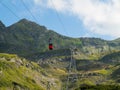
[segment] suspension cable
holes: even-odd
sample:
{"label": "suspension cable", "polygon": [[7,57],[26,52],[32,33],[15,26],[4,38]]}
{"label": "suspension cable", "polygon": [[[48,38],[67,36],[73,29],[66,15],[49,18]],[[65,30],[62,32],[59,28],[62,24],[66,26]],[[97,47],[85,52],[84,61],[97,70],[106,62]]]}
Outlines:
{"label": "suspension cable", "polygon": [[38,21],[34,15],[32,13],[28,7],[24,2],[23,0],[21,0],[21,1],[23,5],[30,14],[35,21],[38,22]]}
{"label": "suspension cable", "polygon": [[10,11],[16,18],[20,19],[20,17],[13,11],[6,5],[1,1],[0,4],[2,5]]}
{"label": "suspension cable", "polygon": [[58,17],[59,22],[60,22],[63,29],[65,33],[69,36],[69,35],[65,27],[59,14],[57,11],[56,7],[53,2],[53,0],[49,0],[51,1],[51,3],[55,9],[56,16]]}

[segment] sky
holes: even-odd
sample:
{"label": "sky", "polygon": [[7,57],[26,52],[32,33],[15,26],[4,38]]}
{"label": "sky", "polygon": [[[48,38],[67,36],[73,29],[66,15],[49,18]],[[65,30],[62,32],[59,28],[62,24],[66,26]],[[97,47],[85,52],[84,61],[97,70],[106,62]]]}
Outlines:
{"label": "sky", "polygon": [[120,0],[0,0],[0,20],[7,26],[9,26],[17,22],[21,19],[25,18],[31,21],[33,21],[39,24],[39,25],[43,25],[47,27],[47,29],[52,30],[53,30],[58,33],[63,35],[75,38],[84,37],[92,37],[101,38],[107,40],[112,40],[120,37]]}

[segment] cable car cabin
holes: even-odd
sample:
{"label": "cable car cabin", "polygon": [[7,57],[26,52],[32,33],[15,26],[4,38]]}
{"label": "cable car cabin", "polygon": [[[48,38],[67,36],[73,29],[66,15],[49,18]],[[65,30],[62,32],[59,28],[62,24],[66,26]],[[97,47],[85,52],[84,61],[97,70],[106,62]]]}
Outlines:
{"label": "cable car cabin", "polygon": [[49,50],[53,50],[53,45],[51,44],[49,44]]}
{"label": "cable car cabin", "polygon": [[53,48],[52,39],[50,37],[49,42],[49,50],[53,50]]}

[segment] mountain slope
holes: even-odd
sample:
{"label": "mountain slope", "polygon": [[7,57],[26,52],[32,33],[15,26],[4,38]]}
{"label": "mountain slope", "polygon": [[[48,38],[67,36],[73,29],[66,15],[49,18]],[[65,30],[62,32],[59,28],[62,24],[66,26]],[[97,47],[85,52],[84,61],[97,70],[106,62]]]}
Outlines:
{"label": "mountain slope", "polygon": [[7,53],[13,53],[17,54],[21,56],[26,56],[40,52],[43,52],[48,51],[48,42],[49,38],[52,38],[55,51],[56,50],[63,49],[67,49],[71,47],[75,47],[77,48],[79,53],[80,53],[79,56],[76,57],[81,58],[99,59],[100,57],[112,52],[119,51],[120,49],[120,43],[118,38],[118,40],[108,41],[97,38],[72,38],[64,36],[61,35],[51,30],[48,30],[46,27],[42,26],[39,25],[31,21],[24,19],[23,19],[18,22],[8,27],[5,27],[5,25],[1,23],[0,34],[0,52]]}
{"label": "mountain slope", "polygon": [[[0,89],[4,89],[2,88],[12,90],[12,88],[16,88],[27,89],[31,88],[32,89],[36,89],[45,90],[38,85],[36,83],[30,76],[26,76],[26,74],[25,74],[28,69],[30,73],[31,71],[31,70],[25,67],[24,64],[24,63],[28,63],[22,59],[21,59],[15,55],[3,54],[1,52],[0,57],[0,70],[1,68],[0,73],[1,71],[0,76]],[[32,76],[32,73],[31,74]]]}
{"label": "mountain slope", "polygon": [[120,50],[119,52],[115,52],[107,55],[101,58],[100,61],[101,61],[108,64],[119,64],[120,62]]}
{"label": "mountain slope", "polygon": [[[48,50],[47,48],[48,46],[48,41],[50,37],[54,40],[52,41],[55,42],[54,46],[56,49],[62,47],[66,47],[70,44],[73,43],[74,40],[78,40],[76,39],[74,39],[68,38],[64,36],[58,34],[50,30],[48,30],[43,26],[38,26],[40,25],[33,23],[35,22],[31,22],[25,19],[22,20],[14,24],[13,25],[6,28],[5,34],[3,34],[5,40],[3,41],[5,42],[1,44],[1,47],[3,47],[3,45],[2,44],[6,45],[5,46],[9,46],[8,48],[4,49],[5,52],[10,52],[20,54],[24,53],[25,54],[33,53],[38,52],[42,52]],[[7,49],[9,50],[7,51],[6,49]],[[2,39],[1,37],[0,39]],[[72,43],[71,41],[72,39]]]}
{"label": "mountain slope", "polygon": [[0,90],[13,90],[14,87],[14,90],[46,90],[47,85],[48,81],[52,84],[54,84],[54,86],[51,86],[51,89],[54,90],[58,90],[60,87],[60,81],[56,78],[55,78],[49,73],[48,73],[36,63],[27,61],[26,59],[22,58],[19,57],[13,54],[10,54],[0,53]]}
{"label": "mountain slope", "polygon": [[[51,84],[50,88],[53,90],[60,90],[60,88],[64,88],[65,88],[67,75],[67,71],[69,64],[69,57],[65,59],[63,57],[63,59],[58,56],[59,57],[45,59],[39,62],[38,64],[34,62],[28,61],[26,59],[18,57],[17,55],[11,54],[0,53],[0,90],[8,90],[6,89],[13,90],[14,87],[15,89],[15,90],[19,89],[20,90],[46,90],[46,87],[49,81]],[[78,81],[73,84],[75,85],[70,87],[74,88],[78,88],[76,87],[80,86],[80,88],[85,88],[89,87],[90,89],[97,88],[96,84],[99,84],[99,88],[105,89],[105,87],[110,89],[115,88],[119,88],[119,83],[120,85],[119,78],[119,74],[120,66],[119,64],[115,65],[111,65],[113,66],[103,63],[105,64],[103,64],[98,61],[77,60],[77,69],[80,69],[77,71],[78,75]],[[82,67],[89,67],[87,70]],[[75,90],[75,89],[71,89],[71,90]],[[78,65],[79,63],[80,65],[80,66]],[[76,89],[76,90],[80,90],[78,89]],[[73,85],[72,82],[71,84]],[[115,86],[113,85],[116,84]],[[86,85],[88,86],[83,86]],[[120,89],[115,89],[118,90]],[[99,63],[99,67],[98,65]],[[62,89],[64,90],[66,89]],[[96,68],[93,68],[94,67]]]}
{"label": "mountain slope", "polygon": [[[95,88],[98,88],[94,85],[101,84],[99,87],[103,88],[104,87],[108,84],[108,89],[110,84],[114,84],[119,85],[119,68],[120,40],[119,38],[115,40],[109,41],[104,40],[97,38],[72,38],[64,36],[61,35],[51,30],[47,30],[47,28],[43,26],[41,26],[33,22],[29,21],[25,19],[23,19],[18,22],[8,27],[4,27],[6,26],[1,22],[0,23],[0,89],[4,89],[13,90],[13,88],[23,90],[29,89],[36,90],[45,90],[48,83],[52,83],[51,86],[51,90],[60,90],[60,88],[65,88],[69,68],[69,64],[71,59],[70,54],[71,56],[71,52],[69,48],[75,46],[77,49],[77,53],[73,56],[77,63],[77,67],[78,81],[74,83],[70,83],[71,90],[73,90],[78,87],[79,88],[75,90],[80,90],[79,86],[84,85],[85,84],[91,85]],[[48,49],[48,41],[50,37],[53,39],[54,50],[50,51]],[[28,60],[19,57],[17,56],[21,56],[27,58]],[[4,54],[6,53],[13,53],[11,54]],[[29,60],[37,61],[33,62]],[[114,78],[115,75],[118,78]],[[111,86],[110,86],[111,89],[113,87]],[[102,86],[102,84],[106,84],[104,85]],[[16,55],[13,54],[18,54]]]}

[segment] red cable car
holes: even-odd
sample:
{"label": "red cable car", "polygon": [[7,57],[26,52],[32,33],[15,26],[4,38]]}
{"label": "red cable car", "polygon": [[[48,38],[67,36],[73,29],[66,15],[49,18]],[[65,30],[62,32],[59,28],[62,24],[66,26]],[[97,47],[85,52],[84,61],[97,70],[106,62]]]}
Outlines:
{"label": "red cable car", "polygon": [[53,47],[52,40],[53,39],[49,38],[49,50],[53,50]]}

